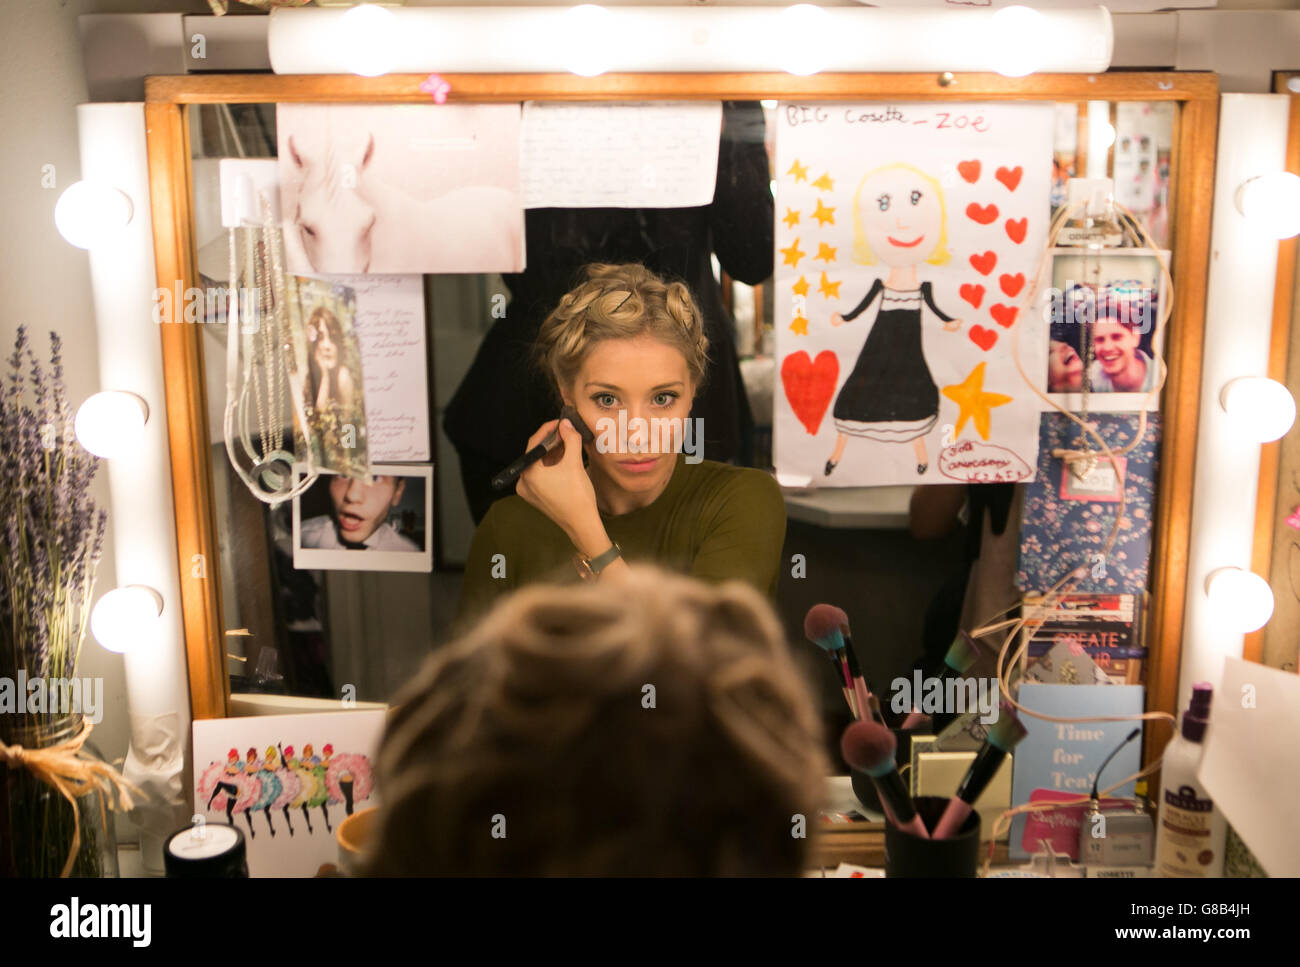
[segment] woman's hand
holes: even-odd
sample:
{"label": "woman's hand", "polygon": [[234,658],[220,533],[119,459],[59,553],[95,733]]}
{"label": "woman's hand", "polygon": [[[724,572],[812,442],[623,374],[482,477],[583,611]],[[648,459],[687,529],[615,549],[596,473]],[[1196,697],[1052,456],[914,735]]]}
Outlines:
{"label": "woman's hand", "polygon": [[610,544],[599,515],[594,488],[582,462],[582,439],[569,420],[546,422],[529,440],[526,449],[531,450],[559,425],[561,444],[525,470],[517,482],[516,493],[543,513],[565,531],[577,550],[587,557],[593,557],[607,550]]}
{"label": "woman's hand", "polygon": [[830,320],[832,327],[837,327],[845,323],[843,316],[838,312],[836,312],[831,315]]}
{"label": "woman's hand", "polygon": [[962,326],[962,320],[954,318],[949,320],[943,324],[944,330],[949,332],[958,331]]}

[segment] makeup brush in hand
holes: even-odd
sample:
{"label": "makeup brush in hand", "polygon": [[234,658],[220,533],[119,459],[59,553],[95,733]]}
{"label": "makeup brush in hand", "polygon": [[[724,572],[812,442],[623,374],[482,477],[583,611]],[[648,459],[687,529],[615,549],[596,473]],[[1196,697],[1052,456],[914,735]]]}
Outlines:
{"label": "makeup brush in hand", "polygon": [[888,819],[900,829],[926,840],[930,837],[898,772],[895,760],[896,741],[892,733],[880,723],[864,720],[852,723],[847,727],[841,738],[841,751],[846,762],[856,771],[864,773],[870,777]]}
{"label": "makeup brush in hand", "polygon": [[1006,756],[1026,736],[1026,729],[1019,721],[1012,706],[1004,701],[999,707],[999,716],[961,782],[956,793],[947,806],[934,832],[933,839],[945,839],[955,834],[970,814],[974,804],[987,788]]}

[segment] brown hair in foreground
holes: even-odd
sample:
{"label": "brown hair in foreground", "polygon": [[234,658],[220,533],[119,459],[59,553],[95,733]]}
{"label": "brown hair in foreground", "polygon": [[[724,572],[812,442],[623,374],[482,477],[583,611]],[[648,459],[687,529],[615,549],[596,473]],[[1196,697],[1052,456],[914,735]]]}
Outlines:
{"label": "brown hair in foreground", "polygon": [[636,567],[619,583],[527,587],[506,599],[467,635],[435,654],[396,700],[377,761],[381,809],[363,871],[375,875],[536,874],[798,874],[805,868],[807,839],[795,837],[797,813],[812,834],[827,768],[816,707],[790,657],[777,618],[757,592],[735,581],[716,587],[647,567]]}

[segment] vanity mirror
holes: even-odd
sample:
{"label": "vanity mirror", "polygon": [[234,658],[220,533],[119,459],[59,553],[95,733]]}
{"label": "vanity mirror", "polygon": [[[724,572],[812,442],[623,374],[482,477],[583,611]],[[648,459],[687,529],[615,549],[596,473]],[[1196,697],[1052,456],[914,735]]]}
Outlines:
{"label": "vanity mirror", "polygon": [[[314,698],[383,701],[449,631],[472,520],[455,455],[442,430],[443,411],[492,321],[492,301],[510,293],[500,276],[449,274],[423,277],[423,345],[429,388],[426,412],[433,470],[426,479],[425,530],[433,571],[401,573],[293,567],[292,545],[285,546],[285,512],[256,501],[230,472],[220,431],[225,391],[222,323],[161,325],[184,621],[193,716],[205,718],[230,714],[233,693],[252,688]],[[1218,93],[1211,73],[1132,73],[1005,78],[993,75],[838,74],[617,74],[591,78],[544,74],[449,74],[447,103],[719,101],[764,103],[768,149],[781,102],[841,102],[882,106],[922,101],[961,103],[1032,101],[1058,104],[1058,128],[1055,174],[1116,178],[1170,258],[1174,292],[1164,351],[1169,372],[1160,407],[1161,433],[1147,612],[1147,708],[1175,711],[1196,428]],[[788,494],[785,559],[804,554],[806,577],[784,573],[776,602],[792,642],[830,703],[839,699],[820,659],[802,639],[803,615],[819,600],[848,606],[869,676],[886,681],[906,672],[919,649],[925,617],[939,590],[964,568],[961,534],[917,541],[908,529],[909,488],[848,488]],[[221,228],[207,214],[218,177],[214,158],[272,158],[278,147],[275,104],[431,104],[420,77],[197,75],[149,78],[145,91],[158,287],[182,292],[222,278],[207,269],[211,243],[225,244]],[[770,284],[733,285],[723,263],[717,272],[723,300],[738,323],[735,342],[744,356],[763,349],[763,334],[777,324]],[[756,431],[748,441],[754,462],[762,464],[774,393],[771,361],[742,359]],[[1148,761],[1167,736],[1147,736]]]}

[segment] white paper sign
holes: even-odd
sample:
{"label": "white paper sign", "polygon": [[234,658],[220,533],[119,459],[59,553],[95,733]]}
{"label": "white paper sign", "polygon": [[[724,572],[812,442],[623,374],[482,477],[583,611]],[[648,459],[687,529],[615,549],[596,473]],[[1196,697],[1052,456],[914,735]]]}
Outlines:
{"label": "white paper sign", "polygon": [[356,294],[356,316],[354,325],[360,343],[364,384],[368,442],[372,461],[419,462],[430,459],[424,305],[421,275],[345,275],[330,277],[331,281],[353,288]]}
{"label": "white paper sign", "polygon": [[1042,385],[1046,345],[1024,305],[1047,238],[1054,110],[1050,104],[783,104],[777,113],[775,314],[779,379],[774,418],[776,470],[837,486],[1013,481],[1032,478],[1037,457],[1038,399],[1020,377],[1012,354],[1013,326],[1024,326],[1019,353],[1026,372]]}
{"label": "white paper sign", "polygon": [[723,110],[720,102],[692,102],[585,104],[525,102],[521,135],[521,180],[524,207],[592,207],[663,208],[704,206],[713,202]]}

